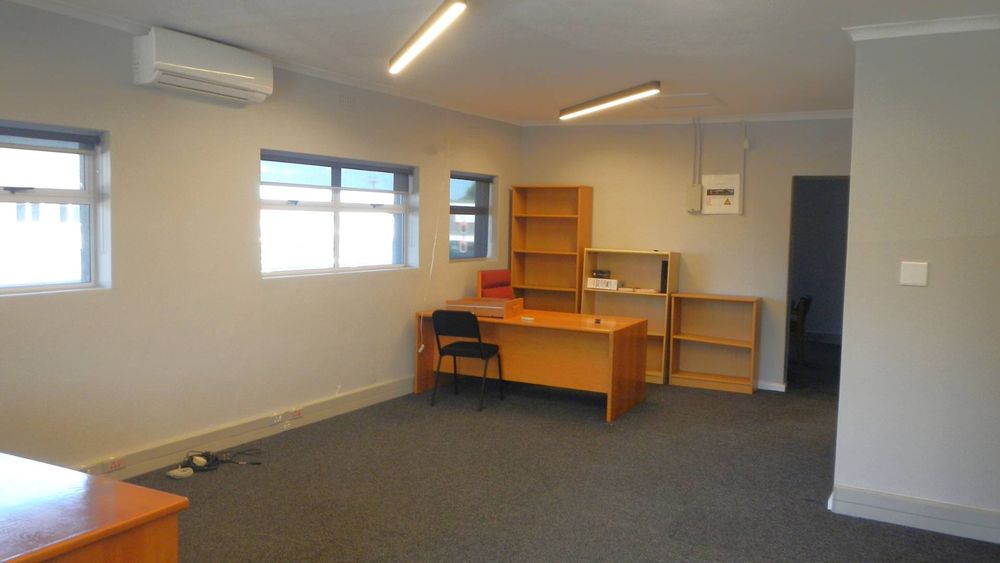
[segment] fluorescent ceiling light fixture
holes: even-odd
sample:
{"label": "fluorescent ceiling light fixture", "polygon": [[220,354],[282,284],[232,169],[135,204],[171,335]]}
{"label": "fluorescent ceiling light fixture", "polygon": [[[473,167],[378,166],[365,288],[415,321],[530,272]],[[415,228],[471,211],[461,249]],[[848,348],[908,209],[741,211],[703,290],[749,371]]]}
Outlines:
{"label": "fluorescent ceiling light fixture", "polygon": [[411,62],[453,22],[467,9],[467,2],[460,0],[446,0],[390,60],[389,74],[398,74]]}
{"label": "fluorescent ceiling light fixture", "polygon": [[646,83],[611,94],[604,96],[561,110],[559,114],[560,120],[567,120],[582,116],[641,99],[656,95],[660,92],[660,81],[651,81]]}

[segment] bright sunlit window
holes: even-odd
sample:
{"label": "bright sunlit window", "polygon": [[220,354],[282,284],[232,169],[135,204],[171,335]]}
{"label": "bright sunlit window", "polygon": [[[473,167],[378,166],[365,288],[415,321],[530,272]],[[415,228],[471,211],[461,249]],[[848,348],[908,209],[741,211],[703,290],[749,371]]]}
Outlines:
{"label": "bright sunlit window", "polygon": [[265,274],[282,274],[402,266],[405,262],[406,226],[412,177],[412,168],[268,151],[262,151],[260,181],[260,223],[261,271]]}
{"label": "bright sunlit window", "polygon": [[492,220],[491,213],[491,195],[493,183],[493,177],[453,172],[450,179],[449,255],[451,259],[483,258],[489,256],[490,230]]}
{"label": "bright sunlit window", "polygon": [[98,229],[97,213],[102,204],[97,186],[97,154],[101,137],[94,135],[35,130],[26,128],[0,126],[0,291],[5,293],[43,289],[77,288],[94,284],[96,266],[95,234]]}

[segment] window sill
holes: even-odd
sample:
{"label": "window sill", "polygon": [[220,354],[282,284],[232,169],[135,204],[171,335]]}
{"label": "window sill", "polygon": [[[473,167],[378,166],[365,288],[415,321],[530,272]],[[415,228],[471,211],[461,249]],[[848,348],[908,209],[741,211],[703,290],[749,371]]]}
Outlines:
{"label": "window sill", "polygon": [[290,271],[272,272],[261,273],[262,279],[267,280],[293,278],[332,276],[379,272],[401,271],[416,270],[417,268],[410,266],[402,265],[400,266],[381,266],[335,269]]}
{"label": "window sill", "polygon": [[449,257],[449,262],[454,263],[482,262],[493,261],[498,259],[494,257],[487,256],[485,257],[456,258]]}
{"label": "window sill", "polygon": [[0,299],[7,297],[26,296],[39,296],[60,294],[83,293],[109,291],[111,287],[94,284],[76,284],[74,285],[44,286],[35,286],[20,288],[10,288],[0,289]]}

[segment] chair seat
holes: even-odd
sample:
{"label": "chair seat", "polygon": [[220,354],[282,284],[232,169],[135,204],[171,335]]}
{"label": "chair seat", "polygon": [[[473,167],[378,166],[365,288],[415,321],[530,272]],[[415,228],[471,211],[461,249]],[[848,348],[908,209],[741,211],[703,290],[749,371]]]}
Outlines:
{"label": "chair seat", "polygon": [[489,358],[499,353],[499,346],[492,344],[483,343],[481,348],[479,342],[463,341],[457,341],[441,347],[440,351],[441,355],[451,355],[460,357],[477,358]]}

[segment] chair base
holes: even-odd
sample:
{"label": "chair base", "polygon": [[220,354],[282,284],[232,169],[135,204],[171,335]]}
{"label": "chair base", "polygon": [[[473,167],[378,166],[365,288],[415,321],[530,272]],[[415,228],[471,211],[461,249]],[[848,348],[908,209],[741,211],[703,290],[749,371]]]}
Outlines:
{"label": "chair base", "polygon": [[[483,366],[483,372],[481,378],[480,400],[477,410],[481,412],[484,408],[486,382],[488,378],[486,377],[490,358],[485,358]],[[441,374],[441,366],[444,356],[439,356],[438,361],[437,368],[434,372],[434,384],[429,405],[433,406],[436,404],[436,396],[439,383],[439,378]],[[503,387],[503,372],[501,356],[497,354],[499,392],[501,401],[505,399]],[[458,396],[459,392],[457,365],[457,357],[452,356],[453,370],[452,374],[454,387],[454,394]]]}

